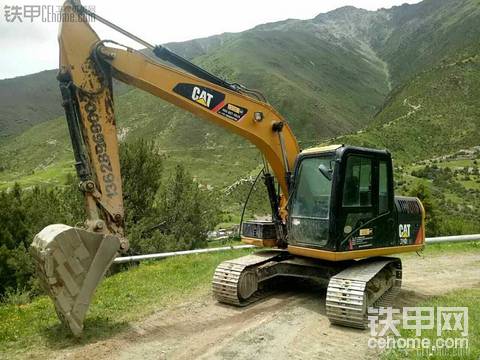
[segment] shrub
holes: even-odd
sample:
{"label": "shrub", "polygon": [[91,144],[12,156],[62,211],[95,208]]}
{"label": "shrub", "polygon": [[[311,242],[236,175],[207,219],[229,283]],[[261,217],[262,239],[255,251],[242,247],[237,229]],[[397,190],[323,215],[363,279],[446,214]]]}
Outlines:
{"label": "shrub", "polygon": [[437,205],[434,200],[431,193],[430,189],[422,183],[420,183],[410,190],[409,196],[413,196],[419,198],[423,205],[426,213],[426,224],[425,224],[427,236],[434,236],[438,234],[438,230]]}
{"label": "shrub", "polygon": [[123,144],[120,148],[120,156],[122,175],[125,215],[127,225],[132,225],[138,223],[143,217],[147,216],[151,213],[156,194],[161,184],[163,165],[161,156],[156,151],[153,143],[140,140],[131,144]]}
{"label": "shrub", "polygon": [[[207,191],[201,191],[186,170],[181,166],[177,166],[172,177],[166,180],[165,186],[161,187],[163,162],[152,143],[139,141],[121,147],[121,160],[126,216],[126,225],[127,237],[131,242],[131,253],[146,253],[169,250],[191,249],[206,245],[207,231],[213,228],[218,220],[218,210],[215,198]],[[7,301],[16,301],[21,298],[25,299],[25,294],[34,295],[39,291],[33,276],[33,264],[27,250],[36,233],[46,226],[53,223],[64,223],[73,226],[81,226],[85,218],[83,195],[78,189],[78,179],[69,175],[65,186],[54,188],[37,187],[24,191],[19,185],[15,185],[12,190],[0,192],[0,297]]]}
{"label": "shrub", "polygon": [[185,250],[206,246],[207,234],[219,221],[219,211],[215,197],[208,191],[200,190],[197,184],[183,166],[177,165],[173,174],[159,190],[158,195],[149,214],[144,217],[128,231],[132,253],[142,253],[166,251]]}
{"label": "shrub", "polygon": [[446,217],[445,215],[439,223],[438,228],[438,232],[443,236],[455,235],[474,234],[478,234],[480,231],[480,226],[478,222],[465,219],[461,217],[453,217],[455,216]]}

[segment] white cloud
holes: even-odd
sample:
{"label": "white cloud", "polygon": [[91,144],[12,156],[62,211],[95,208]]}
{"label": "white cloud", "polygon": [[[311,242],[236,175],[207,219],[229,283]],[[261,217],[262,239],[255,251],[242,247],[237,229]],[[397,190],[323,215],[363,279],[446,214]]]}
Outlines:
{"label": "white cloud", "polygon": [[[416,3],[420,0],[324,0],[320,1],[304,0],[287,1],[283,0],[243,0],[239,2],[227,2],[223,0],[200,1],[196,0],[170,1],[160,1],[137,0],[133,2],[123,2],[116,0],[83,0],[83,5],[95,7],[95,12],[151,43],[158,44],[175,41],[182,41],[227,32],[237,32],[249,29],[259,24],[291,18],[307,19],[342,6],[350,5],[371,10],[407,3]],[[5,18],[5,6],[39,5],[57,7],[61,3],[54,0],[0,0],[0,45],[1,49],[0,64],[0,79],[27,74],[57,67],[58,58],[57,33],[58,24],[54,23],[42,22],[40,18],[35,18],[31,23],[29,19],[24,19],[22,23],[8,23]],[[96,22],[93,26],[101,38],[116,39],[131,46],[133,44]]]}

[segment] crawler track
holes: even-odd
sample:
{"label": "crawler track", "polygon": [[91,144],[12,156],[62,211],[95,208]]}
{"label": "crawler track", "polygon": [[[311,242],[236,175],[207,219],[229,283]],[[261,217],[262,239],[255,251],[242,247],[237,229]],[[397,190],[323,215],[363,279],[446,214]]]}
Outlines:
{"label": "crawler track", "polygon": [[283,253],[275,251],[267,251],[249,255],[236,259],[223,262],[217,267],[214,274],[212,283],[213,293],[216,299],[220,302],[237,306],[245,306],[253,302],[258,300],[262,297],[261,288],[256,271],[258,267],[264,264],[281,258]]}
{"label": "crawler track", "polygon": [[346,269],[331,278],[328,286],[326,300],[326,309],[327,315],[331,323],[357,328],[365,328],[367,323],[367,311],[369,306],[381,306],[385,307],[390,306],[393,300],[399,291],[401,286],[402,273],[401,260],[394,258],[384,258],[376,260],[364,262]]}

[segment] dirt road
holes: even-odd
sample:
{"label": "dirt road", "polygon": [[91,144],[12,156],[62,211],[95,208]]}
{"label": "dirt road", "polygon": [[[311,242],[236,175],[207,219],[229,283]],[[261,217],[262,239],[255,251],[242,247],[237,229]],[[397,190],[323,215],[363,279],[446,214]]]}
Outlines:
{"label": "dirt road", "polygon": [[[133,324],[131,330],[111,338],[76,349],[64,350],[55,354],[60,359],[82,359],[86,358],[105,359],[117,358],[122,359],[142,358],[147,359],[248,359],[256,358],[267,359],[322,359],[326,358],[347,359],[363,359],[376,358],[376,354],[367,347],[368,330],[363,331],[331,326],[325,314],[325,290],[308,288],[298,284],[296,291],[276,293],[264,301],[240,309],[216,303],[208,292],[194,300],[158,313],[139,323]],[[460,254],[436,255],[423,258],[407,257],[404,261],[404,286],[396,302],[396,306],[412,305],[428,297],[461,288],[480,287],[480,254]]]}

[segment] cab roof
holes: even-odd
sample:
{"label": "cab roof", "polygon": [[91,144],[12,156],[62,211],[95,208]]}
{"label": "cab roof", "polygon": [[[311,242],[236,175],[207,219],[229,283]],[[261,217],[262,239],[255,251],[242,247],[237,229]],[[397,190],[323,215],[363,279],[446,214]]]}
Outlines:
{"label": "cab roof", "polygon": [[301,154],[310,154],[327,152],[331,152],[336,150],[339,148],[344,146],[345,145],[334,144],[336,145],[331,145],[315,147],[309,148],[301,151]]}

